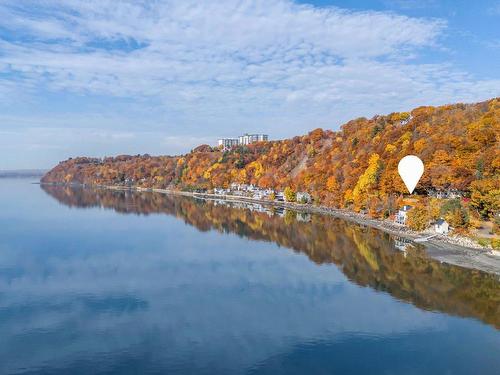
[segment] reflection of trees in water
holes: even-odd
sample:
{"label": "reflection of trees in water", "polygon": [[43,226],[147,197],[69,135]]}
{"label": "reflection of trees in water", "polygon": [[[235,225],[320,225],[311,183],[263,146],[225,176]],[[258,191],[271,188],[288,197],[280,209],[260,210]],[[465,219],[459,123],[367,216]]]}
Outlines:
{"label": "reflection of trees in water", "polygon": [[421,248],[413,247],[405,254],[395,250],[395,242],[391,236],[375,229],[361,226],[325,215],[309,215],[306,220],[292,211],[274,215],[249,209],[235,208],[207,201],[187,197],[159,194],[41,185],[45,191],[65,205],[80,207],[104,207],[123,213],[147,214],[162,213],[173,215],[202,231],[215,230],[226,233],[235,233],[240,236],[256,240],[270,241],[306,255],[317,264],[335,263],[348,278],[357,284],[388,292],[393,296],[427,310],[436,310],[461,316],[476,318],[500,328],[500,284],[496,276],[473,270],[443,264],[427,257]]}

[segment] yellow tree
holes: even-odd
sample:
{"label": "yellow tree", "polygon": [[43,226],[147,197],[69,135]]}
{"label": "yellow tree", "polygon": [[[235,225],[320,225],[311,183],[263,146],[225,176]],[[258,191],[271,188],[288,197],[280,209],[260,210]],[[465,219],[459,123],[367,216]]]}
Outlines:
{"label": "yellow tree", "polygon": [[485,218],[494,216],[494,214],[500,212],[500,178],[494,178],[490,179],[475,181],[471,184],[471,205],[478,210],[479,214]]}
{"label": "yellow tree", "polygon": [[378,154],[374,154],[370,156],[370,157],[368,166],[363,174],[359,178],[353,190],[352,195],[353,201],[356,209],[362,207],[368,196],[369,195],[374,195],[372,190],[376,188],[378,174],[380,169],[380,158]]}
{"label": "yellow tree", "polygon": [[289,202],[295,202],[296,200],[296,194],[290,187],[286,187],[284,190],[284,196],[286,201]]}
{"label": "yellow tree", "polygon": [[421,206],[417,206],[409,211],[407,217],[407,224],[410,229],[418,231],[422,231],[428,227],[431,217],[427,208]]}

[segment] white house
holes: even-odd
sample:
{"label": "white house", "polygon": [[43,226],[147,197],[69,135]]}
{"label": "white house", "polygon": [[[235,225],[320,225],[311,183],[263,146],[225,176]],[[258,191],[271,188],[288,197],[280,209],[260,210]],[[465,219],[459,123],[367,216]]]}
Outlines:
{"label": "white house", "polygon": [[247,189],[247,185],[245,184],[231,183],[230,188],[233,191],[246,191]]}
{"label": "white house", "polygon": [[253,198],[256,199],[262,199],[266,198],[266,196],[264,192],[262,191],[257,191],[253,193]]}
{"label": "white house", "polygon": [[273,190],[269,189],[263,189],[255,188],[253,194],[253,198],[258,199],[268,199],[274,192]]}
{"label": "white house", "polygon": [[446,234],[449,232],[449,224],[443,219],[439,219],[435,222],[434,227],[435,233]]}
{"label": "white house", "polygon": [[395,218],[395,223],[402,225],[406,225],[407,215],[408,212],[412,207],[408,205],[405,205],[396,213]]}
{"label": "white house", "polygon": [[310,203],[312,199],[311,198],[310,194],[306,192],[297,192],[296,195],[296,201],[300,203]]}

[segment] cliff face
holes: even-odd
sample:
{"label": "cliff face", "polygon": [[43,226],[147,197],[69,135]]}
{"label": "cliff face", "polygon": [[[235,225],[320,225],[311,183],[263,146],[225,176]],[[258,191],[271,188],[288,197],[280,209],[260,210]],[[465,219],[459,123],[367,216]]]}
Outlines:
{"label": "cliff face", "polygon": [[393,203],[391,199],[407,191],[397,173],[397,164],[402,157],[408,154],[418,155],[427,167],[416,191],[421,192],[427,189],[453,189],[482,194],[500,187],[500,97],[482,103],[449,105],[440,107],[419,107],[408,113],[394,113],[369,119],[361,118],[348,122],[337,132],[317,129],[306,135],[280,141],[262,142],[224,152],[203,145],[184,156],[120,156],[102,159],[80,157],[62,162],[43,177],[42,183],[76,183],[186,189],[224,187],[233,182],[252,184],[265,188],[282,189],[289,186],[296,190],[307,191],[321,204],[339,207],[351,206],[357,209],[365,208],[379,212]]}

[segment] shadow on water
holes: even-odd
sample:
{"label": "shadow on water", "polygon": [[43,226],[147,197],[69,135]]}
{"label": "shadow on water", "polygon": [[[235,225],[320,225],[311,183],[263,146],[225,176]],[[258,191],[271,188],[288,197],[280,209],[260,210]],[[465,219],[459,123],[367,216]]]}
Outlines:
{"label": "shadow on water", "polygon": [[165,214],[174,216],[202,231],[216,231],[235,234],[252,240],[273,242],[281,246],[306,255],[317,264],[335,264],[354,283],[388,293],[394,297],[426,310],[437,311],[458,316],[475,318],[500,329],[500,288],[497,276],[474,270],[443,264],[426,256],[423,246],[408,243],[378,230],[324,215],[312,215],[286,210],[270,210],[258,204],[230,203],[154,193],[144,193],[86,188],[42,185],[43,190],[64,205],[83,208],[100,207],[113,210],[120,213],[144,215],[153,214]]}

